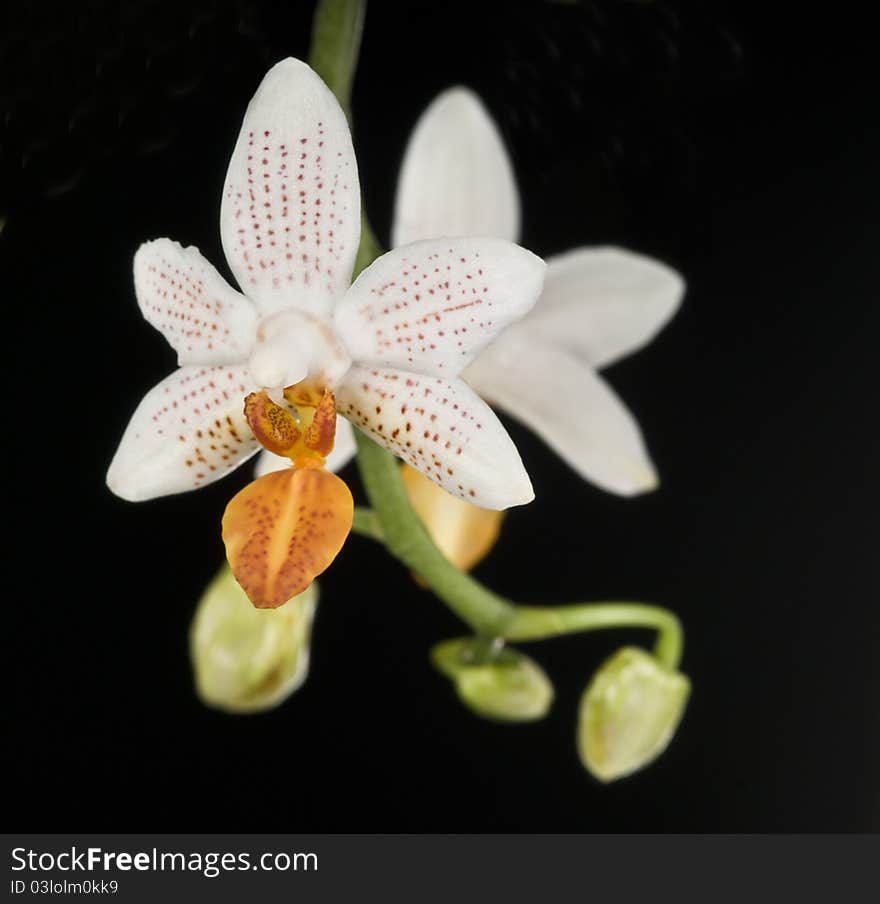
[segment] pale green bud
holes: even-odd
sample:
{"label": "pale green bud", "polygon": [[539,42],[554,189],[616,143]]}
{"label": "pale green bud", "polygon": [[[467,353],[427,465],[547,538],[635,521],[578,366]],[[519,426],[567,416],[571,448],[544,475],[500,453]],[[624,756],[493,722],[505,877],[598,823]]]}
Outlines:
{"label": "pale green bud", "polygon": [[553,686],[546,674],[534,661],[518,651],[507,648],[495,651],[480,650],[479,644],[472,638],[445,641],[433,648],[431,655],[434,665],[451,680],[461,701],[478,715],[491,720],[520,722],[541,719],[548,712],[554,696]]}
{"label": "pale green bud", "polygon": [[661,754],[670,741],[682,717],[690,689],[689,678],[678,672],[670,671],[644,650],[632,646],[619,650],[600,667],[583,694],[580,705],[577,741],[580,758],[589,772],[601,781],[609,782],[630,774],[646,766]]}
{"label": "pale green bud", "polygon": [[225,564],[199,601],[190,632],[190,648],[197,694],[205,705],[233,712],[244,713],[269,709],[279,704],[301,686],[307,676],[311,628],[318,597],[318,584],[312,583],[308,589],[276,609],[258,609],[253,606]]}

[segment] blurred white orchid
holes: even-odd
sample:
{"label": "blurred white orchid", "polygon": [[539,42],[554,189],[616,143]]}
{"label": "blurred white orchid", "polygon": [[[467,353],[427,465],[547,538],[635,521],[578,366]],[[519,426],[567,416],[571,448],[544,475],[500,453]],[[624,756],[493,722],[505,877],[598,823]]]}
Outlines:
{"label": "blurred white orchid", "polygon": [[[645,346],[668,321],[679,307],[685,284],[676,272],[655,261],[619,248],[579,248],[549,259],[543,294],[531,312],[497,338],[463,373],[463,378],[483,397],[533,429],[585,479],[606,490],[625,496],[654,489],[659,481],[634,416],[596,371]],[[409,141],[399,179],[392,236],[395,247],[432,235],[486,234],[517,241],[519,234],[520,204],[512,167],[498,130],[476,94],[458,86],[439,95],[422,114]]]}

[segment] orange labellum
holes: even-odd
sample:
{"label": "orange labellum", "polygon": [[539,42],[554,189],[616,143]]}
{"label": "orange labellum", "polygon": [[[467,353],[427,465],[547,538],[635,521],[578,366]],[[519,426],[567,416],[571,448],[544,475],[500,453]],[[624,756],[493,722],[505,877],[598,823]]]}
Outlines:
{"label": "orange labellum", "polygon": [[351,528],[353,517],[353,499],[346,484],[334,474],[314,468],[284,470],[267,474],[247,486],[229,502],[222,520],[222,534],[227,556],[233,574],[256,608],[276,608],[303,591],[330,565],[342,547]]}

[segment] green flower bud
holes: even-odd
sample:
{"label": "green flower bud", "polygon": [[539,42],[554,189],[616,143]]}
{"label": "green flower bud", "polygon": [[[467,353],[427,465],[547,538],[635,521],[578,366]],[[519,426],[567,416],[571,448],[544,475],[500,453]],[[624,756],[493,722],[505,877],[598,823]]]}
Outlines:
{"label": "green flower bud", "polygon": [[461,701],[478,715],[491,720],[517,722],[537,720],[545,716],[553,700],[554,692],[552,684],[544,671],[532,660],[518,651],[508,648],[487,655],[471,637],[443,642],[433,648],[431,655],[434,665],[451,680]]}
{"label": "green flower bud", "polygon": [[318,597],[318,584],[312,583],[308,589],[276,609],[258,609],[253,606],[225,564],[199,601],[190,632],[190,647],[197,695],[206,705],[232,712],[243,713],[269,709],[279,704],[301,686],[307,676],[311,628]]}
{"label": "green flower bud", "polygon": [[589,772],[603,782],[609,782],[630,774],[646,766],[661,754],[671,739],[681,719],[690,690],[690,681],[683,674],[669,670],[643,649],[628,647],[621,649],[607,660],[597,671],[583,694],[580,705],[577,742],[580,758]]}

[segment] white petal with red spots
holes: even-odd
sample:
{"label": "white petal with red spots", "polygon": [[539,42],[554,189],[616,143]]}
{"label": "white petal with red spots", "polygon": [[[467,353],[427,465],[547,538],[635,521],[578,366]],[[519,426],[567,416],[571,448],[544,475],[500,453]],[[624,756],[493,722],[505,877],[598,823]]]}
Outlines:
{"label": "white petal with red spots", "polygon": [[142,244],[134,258],[134,279],[136,296],[144,318],[161,332],[178,354],[178,364],[226,364],[245,361],[253,344],[257,323],[257,313],[251,301],[230,287],[209,262],[193,247],[184,248],[179,243],[164,238]]}
{"label": "white petal with red spots", "polygon": [[353,366],[336,396],[338,410],[376,441],[454,495],[485,508],[501,509],[530,502],[534,497],[532,487],[515,446],[491,409],[463,381],[416,374],[400,370]]}
{"label": "white petal with red spots", "polygon": [[345,115],[329,89],[305,63],[289,58],[277,64],[266,75],[249,106],[228,168],[221,210],[221,235],[226,258],[243,292],[257,303],[263,315],[291,307],[317,314],[328,313],[334,300],[348,287],[360,237],[360,193],[356,162]]}
{"label": "white petal with red spots", "polygon": [[354,360],[454,378],[495,336],[530,310],[541,292],[545,269],[544,262],[530,252],[504,240],[489,238],[456,238],[416,242],[383,255],[362,272],[333,314],[338,332]]}
{"label": "white petal with red spots", "polygon": [[115,494],[131,502],[191,490],[219,479],[254,454],[259,447],[251,432],[243,413],[243,397],[252,389],[246,365],[228,367],[182,367],[155,386],[143,399],[131,419],[107,474],[107,484]]}

